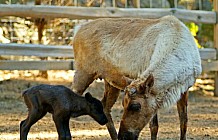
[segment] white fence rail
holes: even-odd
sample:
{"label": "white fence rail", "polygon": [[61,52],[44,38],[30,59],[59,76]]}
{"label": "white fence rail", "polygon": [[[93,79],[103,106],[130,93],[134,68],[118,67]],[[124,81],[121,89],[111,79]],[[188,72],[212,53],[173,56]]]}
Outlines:
{"label": "white fence rail", "polygon": [[22,17],[43,18],[63,18],[82,19],[86,19],[107,18],[132,17],[139,18],[158,18],[167,15],[173,15],[182,20],[189,21],[191,21],[201,23],[206,23],[213,24],[217,22],[216,19],[216,12],[212,11],[187,10],[183,9],[169,8],[166,9],[162,8],[129,8],[101,7],[83,7],[61,6],[43,6],[39,5],[35,6],[23,5],[1,5],[0,3],[0,16],[17,16]]}
{"label": "white fence rail", "polygon": [[[12,16],[38,18],[49,18],[47,19],[57,18],[85,19],[108,18],[130,17],[138,18],[158,18],[167,15],[173,15],[180,19],[184,21],[190,21],[199,23],[203,23],[214,24],[214,49],[205,49],[199,50],[201,55],[202,60],[207,60],[202,62],[202,66],[204,71],[216,71],[215,82],[215,96],[218,96],[218,61],[216,57],[217,55],[216,49],[218,48],[218,38],[217,34],[218,30],[218,1],[213,0],[214,11],[206,11],[186,10],[174,8],[162,9],[164,8],[127,8],[105,7],[92,7],[54,6],[44,6],[12,5],[0,5],[0,17],[5,16]],[[45,47],[34,45],[31,48],[31,45],[24,45],[23,47],[19,47],[15,48],[16,44],[7,44],[12,46],[5,47],[7,46],[0,46],[0,55],[36,55],[42,57],[48,56],[57,57],[69,57],[74,54],[69,53],[74,51],[68,47],[64,47],[60,48],[56,46],[45,46]],[[40,70],[59,69],[73,69],[72,65],[73,61],[66,62],[64,61],[26,61],[21,62],[19,61],[0,61],[0,70],[8,69],[12,70],[13,69],[36,69]],[[206,61],[211,60],[213,61]]]}
{"label": "white fence rail", "polygon": [[73,53],[73,49],[72,46],[63,46],[47,45],[29,44],[18,44],[14,43],[6,44],[1,44],[0,42],[0,55],[9,55],[26,56],[31,56],[48,57],[69,57],[73,58],[74,57]]}
{"label": "white fence rail", "polygon": [[[69,70],[73,69],[73,58],[74,56],[73,51],[73,47],[71,46],[53,46],[47,45],[27,44],[0,44],[0,56],[3,55],[7,55],[28,56],[48,57],[61,58],[68,58],[68,60],[61,60],[57,59],[57,60],[53,59],[55,60],[26,61],[6,60],[1,60],[0,63],[0,70]],[[206,60],[210,59],[211,60],[215,60],[216,58],[216,50],[211,48],[212,49],[199,49],[200,55],[202,59],[202,60]],[[202,66],[205,72],[206,71],[213,71],[218,69],[218,62],[214,61],[210,62],[204,62]]]}
{"label": "white fence rail", "polygon": [[33,61],[19,61],[7,60],[3,60],[1,61],[0,62],[0,70],[43,70],[41,71],[50,70],[73,70],[73,61],[65,60],[57,60],[59,61],[51,60]]}
{"label": "white fence rail", "polygon": [[[54,58],[51,60],[30,60],[32,61],[26,60],[21,60],[23,61],[15,60],[1,60],[0,63],[0,70],[69,70],[73,69],[73,59],[74,55],[73,54],[73,50],[72,46],[58,46],[30,44],[17,44],[13,43],[15,44],[0,44],[0,56],[2,55],[25,56],[49,57],[50,57]],[[66,60],[54,59],[56,58],[69,58]]]}

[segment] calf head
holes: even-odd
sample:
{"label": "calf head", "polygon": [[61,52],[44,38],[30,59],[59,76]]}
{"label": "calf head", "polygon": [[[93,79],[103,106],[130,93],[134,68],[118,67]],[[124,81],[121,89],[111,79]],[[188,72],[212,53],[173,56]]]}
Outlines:
{"label": "calf head", "polygon": [[130,85],[126,87],[125,91],[125,95],[123,100],[124,112],[121,122],[118,137],[119,140],[125,140],[129,139],[134,140],[138,139],[139,134],[140,132],[144,127],[151,119],[156,112],[155,96],[153,91],[152,88],[154,83],[154,79],[153,75],[149,75],[149,77],[145,80],[137,80],[133,81]]}
{"label": "calf head", "polygon": [[92,96],[89,92],[85,94],[85,97],[86,99],[89,103],[89,111],[88,115],[90,115],[93,119],[99,123],[99,124],[104,125],[108,122],[108,120],[103,110],[103,106],[101,102],[102,101],[100,101],[97,99],[93,97]]}

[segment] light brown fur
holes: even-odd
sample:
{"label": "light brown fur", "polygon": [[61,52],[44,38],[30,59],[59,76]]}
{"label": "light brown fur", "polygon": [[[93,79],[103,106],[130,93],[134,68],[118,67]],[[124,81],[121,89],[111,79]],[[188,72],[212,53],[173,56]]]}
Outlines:
{"label": "light brown fur", "polygon": [[[144,81],[135,81],[128,86],[127,86],[125,90],[125,94],[123,102],[124,111],[120,125],[119,135],[118,136],[119,140],[125,140],[129,139],[134,140],[138,139],[139,134],[144,127],[145,125],[149,123],[150,127],[151,137],[152,140],[156,140],[157,139],[158,127],[158,120],[157,113],[161,106],[162,106],[163,102],[161,100],[160,102],[156,100],[157,93],[153,92],[154,79],[153,75],[149,75],[149,77]],[[185,140],[186,138],[187,124],[188,119],[187,116],[187,108],[188,94],[189,93],[185,92],[177,103],[177,107],[179,115],[180,125],[180,131],[181,133],[180,140]]]}
{"label": "light brown fur", "polygon": [[[100,78],[105,79],[105,90],[104,97],[102,101],[105,109],[105,112],[109,120],[107,126],[112,139],[114,140],[118,138],[110,113],[111,109],[119,94],[119,90],[123,90],[130,84],[128,78],[137,79],[131,85],[139,85],[138,81],[145,82],[150,73],[154,73],[154,84],[153,89],[154,93],[158,93],[159,96],[149,96],[150,99],[147,102],[138,97],[137,100],[142,104],[141,109],[145,111],[150,109],[150,104],[152,104],[165,107],[175,103],[180,99],[182,93],[192,85],[195,79],[201,71],[200,57],[192,36],[183,23],[173,16],[166,16],[159,19],[136,19],[132,18],[104,19],[98,19],[82,26],[75,35],[73,44],[74,48],[75,64],[76,71],[72,87],[75,92],[82,94],[86,89],[95,79]],[[155,114],[157,110],[150,110],[150,116],[147,116],[147,122],[141,123],[133,118],[139,115],[140,120],[144,120],[143,113],[136,115],[127,115],[125,105],[124,107],[124,115],[121,125],[121,130],[132,128],[135,134],[139,134],[141,127],[148,123]],[[150,124],[152,129],[156,130],[156,122]],[[178,64],[178,70],[174,66]],[[131,121],[135,123],[128,124]],[[122,124],[125,120],[125,125]]]}
{"label": "light brown fur", "polygon": [[[73,45],[74,47],[75,64],[76,72],[73,83],[72,87],[75,92],[82,94],[87,87],[97,78],[102,78],[108,83],[113,86],[109,86],[107,83],[105,86],[106,87],[104,99],[102,101],[105,106],[105,110],[107,117],[108,115],[109,122],[107,126],[112,139],[117,139],[117,133],[114,127],[112,119],[110,115],[111,109],[116,100],[117,96],[108,96],[111,94],[115,94],[113,89],[123,89],[129,84],[123,76],[131,77],[132,78],[136,78],[137,74],[128,73],[124,71],[125,69],[121,69],[110,61],[108,61],[106,57],[102,57],[102,52],[101,54],[102,49],[106,49],[108,48],[101,48],[105,41],[106,41],[110,38],[121,47],[129,42],[134,41],[135,38],[140,38],[140,34],[142,34],[143,29],[155,23],[159,22],[159,20],[152,20],[130,19],[101,19],[94,21],[83,26],[81,28],[75,36]],[[130,31],[134,29],[134,32]]]}
{"label": "light brown fur", "polygon": [[[108,49],[102,46],[105,41],[111,41],[108,39],[113,39],[114,43],[117,43],[121,47],[137,38],[139,38],[143,31],[146,27],[154,24],[155,23],[159,22],[159,20],[151,20],[131,19],[101,19],[94,21],[83,26],[81,28],[74,38],[74,49],[75,61],[76,59],[75,65],[76,69],[80,69],[89,71],[89,73],[96,73],[96,77],[106,78],[112,82],[119,81],[123,75],[130,76],[129,73],[123,73],[123,70],[110,61],[106,60],[107,59],[104,55],[102,58],[102,49]],[[123,90],[125,86],[119,85],[114,85]],[[134,77],[131,75],[132,78],[136,78],[137,74],[134,74]],[[136,57],[134,53],[131,57]]]}

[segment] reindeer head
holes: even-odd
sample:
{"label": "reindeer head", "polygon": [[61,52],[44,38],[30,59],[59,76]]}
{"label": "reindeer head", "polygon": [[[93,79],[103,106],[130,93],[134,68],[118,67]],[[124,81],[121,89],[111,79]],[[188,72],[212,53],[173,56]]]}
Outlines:
{"label": "reindeer head", "polygon": [[125,140],[129,139],[134,140],[138,139],[139,133],[150,120],[156,112],[155,107],[155,96],[152,90],[152,88],[154,84],[154,79],[153,75],[149,75],[149,77],[145,80],[137,80],[133,81],[130,85],[126,87],[125,91],[125,95],[123,100],[124,112],[121,122],[118,137],[119,140]]}

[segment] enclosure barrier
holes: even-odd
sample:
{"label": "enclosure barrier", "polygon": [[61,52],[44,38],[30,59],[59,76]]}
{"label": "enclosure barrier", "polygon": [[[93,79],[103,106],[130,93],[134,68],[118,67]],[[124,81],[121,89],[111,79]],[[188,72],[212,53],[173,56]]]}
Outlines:
{"label": "enclosure barrier", "polygon": [[[164,9],[158,8],[144,8],[140,9],[138,8],[130,8],[100,7],[77,7],[55,6],[42,6],[14,5],[0,5],[0,16],[16,16],[20,17],[41,18],[49,19],[56,18],[86,19],[107,18],[131,17],[138,18],[158,18],[167,15],[173,15],[180,19],[180,20],[201,23],[214,24],[214,48],[206,49],[199,49],[202,61],[202,67],[204,72],[211,71],[215,71],[215,91],[214,95],[218,97],[218,63],[217,59],[218,37],[218,20],[217,16],[218,8],[218,0],[214,0],[214,11],[185,10],[181,9],[173,8]],[[71,60],[61,60],[27,61],[0,60],[0,69],[3,70],[61,70],[66,70],[73,69],[73,52],[71,46],[49,46],[28,44],[24,45],[18,44],[0,44],[0,55],[14,55],[27,56],[52,57],[71,57]]]}
{"label": "enclosure barrier", "polygon": [[[52,60],[31,60],[26,61],[10,60],[1,60],[0,63],[0,70],[69,70],[73,69],[73,51],[71,46],[58,46],[30,44],[16,44],[10,43],[12,44],[0,44],[0,55],[27,56],[48,57],[54,58]],[[68,60],[64,60],[56,59],[55,58],[68,58]]]}
{"label": "enclosure barrier", "polygon": [[62,18],[81,19],[85,19],[108,18],[118,18],[123,17],[146,18],[159,18],[163,16],[169,15],[173,15],[182,20],[195,22],[202,23],[207,23],[212,24],[216,23],[216,13],[213,11],[188,10],[172,8],[140,8],[142,9],[136,8],[129,8],[101,7],[80,7],[58,6],[44,6],[38,5],[34,6],[22,5],[1,5],[0,3],[0,16],[16,16],[21,17],[44,18],[50,18],[48,19],[57,18]]}
{"label": "enclosure barrier", "polygon": [[[214,0],[213,3],[214,1],[213,6],[214,4],[214,10],[216,13],[216,23],[214,25],[214,49],[215,47],[217,51],[218,47],[218,0]],[[214,92],[214,96],[218,97],[218,69],[214,70],[215,72],[215,86],[214,87],[215,91]],[[218,52],[217,55],[218,57]]]}
{"label": "enclosure barrier", "polygon": [[[42,60],[27,61],[7,60],[1,60],[0,63],[0,70],[72,70],[73,68],[73,47],[71,46],[58,46],[30,44],[15,44],[12,43],[8,44],[0,44],[0,55],[7,55],[24,56],[28,56],[49,57],[53,57],[53,60]],[[207,72],[208,71],[214,71],[218,70],[218,61],[214,61],[208,62],[207,60],[215,60],[216,58],[216,50],[211,48],[211,49],[207,48],[205,49],[199,49],[200,55],[202,60],[206,60],[206,61],[202,61],[202,65],[203,71]],[[56,58],[60,58],[60,57],[64,58],[68,58],[68,60],[54,60]]]}

